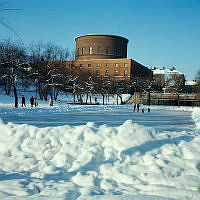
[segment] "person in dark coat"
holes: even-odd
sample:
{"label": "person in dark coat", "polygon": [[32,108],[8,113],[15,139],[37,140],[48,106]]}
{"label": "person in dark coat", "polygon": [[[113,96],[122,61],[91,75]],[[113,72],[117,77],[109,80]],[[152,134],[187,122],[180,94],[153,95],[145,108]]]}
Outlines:
{"label": "person in dark coat", "polygon": [[30,99],[31,107],[33,107],[34,103],[34,99],[33,95]]}
{"label": "person in dark coat", "polygon": [[148,112],[150,112],[150,108],[148,108]]}
{"label": "person in dark coat", "polygon": [[144,113],[144,108],[142,108],[142,113]]}
{"label": "person in dark coat", "polygon": [[26,107],[25,101],[26,101],[25,97],[23,95],[22,97],[22,107],[25,106]]}
{"label": "person in dark coat", "polygon": [[140,105],[138,103],[137,105],[137,112],[139,112],[139,109]]}
{"label": "person in dark coat", "polygon": [[136,109],[136,104],[134,104],[134,113]]}

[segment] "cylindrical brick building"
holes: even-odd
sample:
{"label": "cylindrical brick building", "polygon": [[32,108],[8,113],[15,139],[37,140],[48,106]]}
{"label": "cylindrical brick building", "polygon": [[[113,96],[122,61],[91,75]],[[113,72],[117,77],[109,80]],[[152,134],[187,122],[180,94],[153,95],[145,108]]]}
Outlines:
{"label": "cylindrical brick building", "polygon": [[94,34],[88,34],[90,35],[85,35],[75,38],[76,44],[76,60],[80,60],[101,59],[112,59],[123,58],[127,58],[127,49],[128,39],[127,39],[123,37],[114,35]]}

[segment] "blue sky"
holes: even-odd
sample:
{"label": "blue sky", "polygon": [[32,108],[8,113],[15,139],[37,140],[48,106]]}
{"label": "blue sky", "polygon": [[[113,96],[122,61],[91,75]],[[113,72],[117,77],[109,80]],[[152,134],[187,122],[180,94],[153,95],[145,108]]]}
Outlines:
{"label": "blue sky", "polygon": [[[128,57],[133,59],[150,68],[155,67],[161,68],[165,67],[169,68],[174,67],[185,74],[188,80],[194,79],[197,72],[200,68],[200,0],[105,0],[74,0],[76,1],[67,0],[4,0],[8,3],[3,7],[8,8],[18,8],[21,10],[15,11],[0,12],[0,19],[10,25],[18,34],[22,39],[24,44],[27,45],[34,41],[42,40],[55,42],[57,44],[74,50],[75,46],[74,38],[79,35],[95,33],[120,35],[129,39],[128,50]],[[5,39],[9,38],[13,40],[18,40],[15,34],[1,25],[0,28],[0,39]]]}

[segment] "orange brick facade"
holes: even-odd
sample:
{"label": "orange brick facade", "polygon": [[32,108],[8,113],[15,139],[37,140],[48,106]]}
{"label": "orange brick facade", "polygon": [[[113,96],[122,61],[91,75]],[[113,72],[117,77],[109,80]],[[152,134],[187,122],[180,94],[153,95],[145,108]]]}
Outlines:
{"label": "orange brick facade", "polygon": [[105,78],[111,78],[117,80],[130,80],[134,78],[135,76],[148,78],[152,75],[151,71],[147,68],[138,63],[131,59],[95,59],[91,60],[84,60],[66,61],[66,67],[68,71],[73,72],[77,72],[83,71],[88,72],[98,77]]}
{"label": "orange brick facade", "polygon": [[66,61],[66,66],[67,70],[73,72],[73,71],[77,72],[84,71],[88,72],[98,77],[105,78],[109,77],[118,80],[131,80],[135,77],[152,78],[152,71],[146,67],[135,61],[127,58],[127,49],[128,39],[120,36],[111,35],[95,34],[88,35],[80,36],[75,39],[76,43],[76,57],[75,61]]}
{"label": "orange brick facade", "polygon": [[76,43],[76,59],[73,61],[63,61],[62,63],[65,65],[68,72],[74,72],[78,73],[83,72],[87,72],[101,78],[109,78],[113,79],[117,81],[123,80],[127,80],[129,81],[134,79],[134,77],[148,78],[152,78],[152,71],[146,67],[137,62],[132,59],[127,59],[127,48],[128,40],[124,37],[112,35],[99,35],[96,34],[92,35],[88,35],[80,36],[75,39]]}
{"label": "orange brick facade", "polygon": [[93,35],[88,35],[80,36],[75,39],[76,43],[76,60],[101,59],[112,59],[123,58],[127,58],[127,49],[128,39],[125,38],[120,36],[110,35],[105,35],[91,34]]}

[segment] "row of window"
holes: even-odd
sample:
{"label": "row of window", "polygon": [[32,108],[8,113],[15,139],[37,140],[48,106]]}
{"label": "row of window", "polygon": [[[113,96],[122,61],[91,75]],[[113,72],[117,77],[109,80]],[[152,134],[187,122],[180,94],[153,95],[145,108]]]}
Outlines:
{"label": "row of window", "polygon": [[[115,54],[113,55],[118,56],[122,55],[121,56],[123,55],[122,48],[115,48],[112,50],[111,51],[110,47],[106,47],[105,50],[105,55],[111,55]],[[88,54],[86,53],[85,51],[85,47],[82,47],[81,50],[81,54],[80,53],[80,48],[77,49],[77,55],[82,55]],[[89,47],[88,49],[88,53],[90,55],[94,54],[93,51],[93,47]],[[97,47],[97,55],[101,55],[102,53],[101,47]]]}
{"label": "row of window", "polygon": [[[117,63],[114,64],[115,67],[119,67],[119,64]],[[124,67],[128,67],[128,63],[124,63]],[[96,67],[101,67],[101,65],[100,64],[96,64]],[[111,66],[109,64],[105,64],[106,68],[107,67]],[[92,67],[92,64],[88,64],[88,67]],[[83,64],[80,64],[80,67],[83,67]]]}
{"label": "row of window", "polygon": [[[109,70],[105,70],[104,76],[109,76],[112,74],[110,74]],[[114,70],[113,76],[114,75],[115,76],[119,76],[119,71],[118,70]],[[123,75],[124,76],[128,76],[128,70],[124,70]],[[96,70],[96,76],[100,76],[100,71],[98,70]],[[75,67],[74,65],[71,65],[71,68],[72,70],[76,68]]]}
{"label": "row of window", "polygon": [[[109,70],[105,70],[104,76],[109,76],[110,74]],[[115,76],[119,76],[119,71],[117,70],[115,70],[113,75]],[[128,76],[128,70],[124,70],[123,76]],[[100,71],[98,70],[96,70],[96,76],[100,76]]]}

